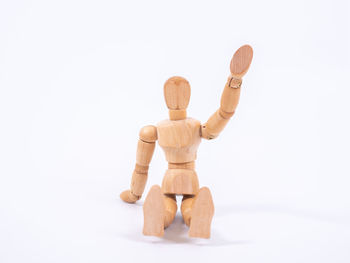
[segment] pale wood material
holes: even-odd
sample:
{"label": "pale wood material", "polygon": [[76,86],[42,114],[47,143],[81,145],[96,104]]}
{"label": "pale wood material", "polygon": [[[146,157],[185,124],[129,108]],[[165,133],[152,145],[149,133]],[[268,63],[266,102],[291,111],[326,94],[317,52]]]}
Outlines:
{"label": "pale wood material", "polygon": [[206,139],[213,139],[217,137],[224,128],[229,120],[230,119],[226,119],[221,116],[219,110],[218,110],[208,119],[207,123],[201,126],[201,136]]}
{"label": "pale wood material", "polygon": [[199,186],[198,178],[196,173],[194,170],[186,169],[168,169],[166,172],[162,182],[162,189],[163,193],[168,194],[173,194],[184,195],[182,194],[190,195],[194,195],[198,192]]}
{"label": "pale wood material", "polygon": [[148,168],[152,158],[156,140],[164,151],[168,164],[168,168],[163,179],[162,187],[156,185],[152,187],[147,196],[143,207],[144,217],[144,226],[143,231],[144,235],[163,236],[164,230],[173,221],[177,210],[176,195],[183,195],[181,211],[185,224],[189,226],[189,237],[209,238],[212,218],[214,213],[214,206],[211,194],[207,187],[199,188],[198,178],[195,170],[195,162],[197,155],[197,150],[202,138],[209,139],[216,138],[222,131],[230,119],[235,113],[240,97],[242,78],[247,71],[252,61],[253,51],[249,45],[244,45],[236,51],[231,61],[230,68],[231,74],[228,78],[221,97],[220,107],[208,120],[205,124],[201,125],[199,121],[187,117],[186,109],[188,105],[191,93],[190,86],[187,80],[178,76],[168,79],[164,85],[164,96],[169,112],[169,120],[162,121],[156,126],[146,126],[141,129],[138,143],[135,166],[130,189],[121,193],[121,198],[130,204],[139,200],[144,190],[148,175]]}
{"label": "pale wood material", "polygon": [[192,207],[194,199],[194,197],[192,196],[184,196],[182,200],[181,206],[181,210],[182,216],[184,221],[187,226],[190,226],[191,214]]}
{"label": "pale wood material", "polygon": [[136,161],[137,164],[143,166],[149,166],[149,164],[153,156],[154,151],[155,147],[155,143],[154,142],[150,143],[149,142],[145,142],[140,139],[138,142],[137,148]]}
{"label": "pale wood material", "polygon": [[131,184],[131,191],[134,195],[138,196],[142,196],[147,181],[148,175],[148,167],[153,155],[155,147],[155,142],[157,139],[157,127],[149,125],[142,128],[139,135],[140,138],[138,142],[136,158],[136,165],[133,174]]}
{"label": "pale wood material", "polygon": [[145,187],[146,181],[147,183],[148,172],[149,166],[143,166],[136,163],[132,177],[131,184],[131,191],[133,195],[140,197],[142,196]]}
{"label": "pale wood material", "polygon": [[127,190],[123,191],[120,195],[120,198],[124,201],[128,203],[134,203],[141,198],[139,197],[141,196],[137,196],[132,193],[131,194],[131,190]]}
{"label": "pale wood material", "polygon": [[187,118],[187,119],[175,121],[167,120],[162,121],[157,125],[158,141],[159,144],[164,151],[167,161],[173,163],[182,163],[194,161],[196,157],[198,147],[201,141],[200,132],[200,122],[196,120],[191,118]]}
{"label": "pale wood material", "polygon": [[245,75],[249,68],[253,57],[253,51],[252,47],[248,45],[243,45],[245,46],[240,47],[235,53],[231,61],[230,68],[231,73],[233,77],[239,79],[243,77]]}
{"label": "pale wood material", "polygon": [[146,173],[147,175],[149,168],[149,166],[143,166],[136,163],[135,165],[134,172],[141,173],[141,174],[145,174]]}
{"label": "pale wood material", "polygon": [[195,163],[193,160],[192,162],[182,163],[168,163],[168,169],[189,169],[194,170],[195,168]]}
{"label": "pale wood material", "polygon": [[239,102],[241,88],[234,88],[230,87],[230,81],[232,86],[232,79],[230,78],[228,79],[221,97],[220,108],[223,112],[229,113],[233,114],[230,116],[232,116],[236,109]]}
{"label": "pale wood material", "polygon": [[189,103],[190,96],[191,92],[189,83],[185,78],[177,76],[175,76],[170,78],[165,82],[164,87],[164,95],[167,106],[170,110],[182,110],[186,109]]}
{"label": "pale wood material", "polygon": [[155,142],[157,139],[157,127],[149,125],[151,126],[146,126],[141,129],[139,135],[139,139],[137,147],[136,158],[136,163],[134,171],[133,171],[130,189],[121,193],[120,198],[124,201],[129,203],[133,203],[140,199],[144,191],[145,186],[147,181],[149,164],[151,161],[154,152],[155,146]]}
{"label": "pale wood material", "polygon": [[157,129],[156,127],[152,125],[150,125],[143,127],[140,131],[139,136],[140,140],[144,141],[145,142],[151,143],[156,141],[157,139]]}
{"label": "pale wood material", "polygon": [[165,209],[164,198],[160,188],[158,185],[154,185],[150,190],[145,200],[143,207],[144,219],[143,234],[145,235],[156,236],[160,237],[164,235]]}
{"label": "pale wood material", "polygon": [[161,237],[164,233],[164,229],[168,227],[173,221],[175,217],[177,210],[177,206],[176,199],[175,195],[164,195],[158,185],[153,185],[147,196],[143,207],[144,217],[144,224],[143,231],[144,235],[156,236]]}
{"label": "pale wood material", "polygon": [[132,177],[130,188],[133,195],[134,194],[136,196],[142,196],[147,181],[148,175],[147,173],[139,173],[135,171],[134,170]]}
{"label": "pale wood material", "polygon": [[169,119],[172,120],[179,120],[186,119],[187,115],[187,111],[185,110],[169,110]]}
{"label": "pale wood material", "polygon": [[136,157],[136,166],[133,173],[130,187],[131,193],[137,196],[141,197],[144,191],[145,186],[147,181],[148,173],[148,167],[150,162],[152,158],[155,147],[155,143],[153,142],[149,143],[145,142],[140,139],[138,142],[137,152]]}
{"label": "pale wood material", "polygon": [[199,191],[194,200],[190,214],[191,218],[190,219],[190,223],[189,236],[191,237],[206,238],[210,238],[211,227],[211,223],[214,212],[214,206],[212,198],[210,191],[207,187],[202,187]]}
{"label": "pale wood material", "polygon": [[167,228],[173,221],[175,217],[177,210],[177,204],[175,195],[165,195],[164,198],[165,209],[164,228]]}
{"label": "pale wood material", "polygon": [[236,109],[239,101],[242,81],[241,79],[248,70],[252,60],[253,54],[253,50],[249,45],[245,45],[238,49],[235,53],[231,61],[230,67],[231,75],[228,79],[221,97],[220,107],[218,111],[211,116],[206,123],[201,126],[201,134],[202,138],[209,139],[213,139],[217,137],[224,128],[228,122],[230,118],[234,115]]}

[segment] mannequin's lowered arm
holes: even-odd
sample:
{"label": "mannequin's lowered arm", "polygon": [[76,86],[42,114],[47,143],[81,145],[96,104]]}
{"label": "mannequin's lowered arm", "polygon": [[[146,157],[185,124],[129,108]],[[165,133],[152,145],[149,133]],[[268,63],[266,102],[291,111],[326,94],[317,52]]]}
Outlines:
{"label": "mannequin's lowered arm", "polygon": [[157,139],[157,128],[154,126],[146,126],[141,129],[139,136],[139,139],[137,148],[136,159],[136,163],[132,177],[131,181],[130,190],[127,190],[121,193],[120,196],[122,200],[129,203],[133,203],[140,199],[144,191],[145,186],[147,181],[149,165],[151,161],[154,152],[155,146],[155,142]]}

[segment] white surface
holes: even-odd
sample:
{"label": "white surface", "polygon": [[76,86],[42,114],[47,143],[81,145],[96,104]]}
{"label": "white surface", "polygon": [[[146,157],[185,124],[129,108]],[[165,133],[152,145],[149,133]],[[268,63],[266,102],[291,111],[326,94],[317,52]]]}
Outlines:
{"label": "white surface", "polygon": [[[197,262],[336,262],[350,262],[349,125],[350,49],[349,2],[345,1],[215,1],[211,2],[123,1],[0,1],[0,262],[183,262],[191,259]],[[245,42],[251,44],[255,52],[251,68],[244,80],[241,101],[236,115],[219,138],[213,141],[203,141],[199,149],[197,167],[201,184],[210,187],[216,207],[211,240],[191,240],[179,214],[163,239],[142,237],[142,202],[136,205],[124,204],[118,197],[120,192],[128,187],[134,163],[138,131],[143,125],[154,124],[168,116],[161,85],[172,75],[184,75],[192,84],[192,96],[188,111],[190,115],[204,122],[218,107],[221,93],[229,71],[229,61],[234,51]],[[160,184],[166,165],[161,150],[157,147],[151,167],[146,193],[152,184]]]}

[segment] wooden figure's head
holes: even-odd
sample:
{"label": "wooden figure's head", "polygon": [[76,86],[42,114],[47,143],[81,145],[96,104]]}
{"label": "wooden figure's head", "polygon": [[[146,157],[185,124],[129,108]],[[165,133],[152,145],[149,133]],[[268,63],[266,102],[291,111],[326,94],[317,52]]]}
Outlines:
{"label": "wooden figure's head", "polygon": [[190,84],[185,78],[177,76],[175,76],[170,78],[165,82],[164,87],[164,95],[166,103],[167,106],[169,110],[186,110],[187,107],[189,103],[191,93]]}

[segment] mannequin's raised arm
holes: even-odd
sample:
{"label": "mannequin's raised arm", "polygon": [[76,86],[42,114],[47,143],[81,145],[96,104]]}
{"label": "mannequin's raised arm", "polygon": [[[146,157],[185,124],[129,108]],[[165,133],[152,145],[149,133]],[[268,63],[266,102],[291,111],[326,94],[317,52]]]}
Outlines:
{"label": "mannequin's raised arm", "polygon": [[148,171],[149,165],[151,161],[155,147],[155,142],[157,139],[157,128],[154,126],[146,126],[141,129],[139,136],[139,139],[137,147],[136,159],[136,163],[132,177],[131,181],[130,190],[127,190],[121,193],[120,196],[122,200],[129,203],[133,203],[140,199],[144,191],[145,185],[147,181],[148,175]]}
{"label": "mannequin's raised arm", "polygon": [[206,123],[201,126],[201,136],[206,139],[213,139],[217,137],[224,128],[228,122],[235,112],[237,106],[239,101],[241,86],[242,82],[242,78],[248,70],[252,60],[253,54],[252,48],[248,45],[244,45],[237,50],[234,55],[231,61],[230,68],[231,74],[227,81],[223,92],[221,98],[220,108],[210,117]]}

